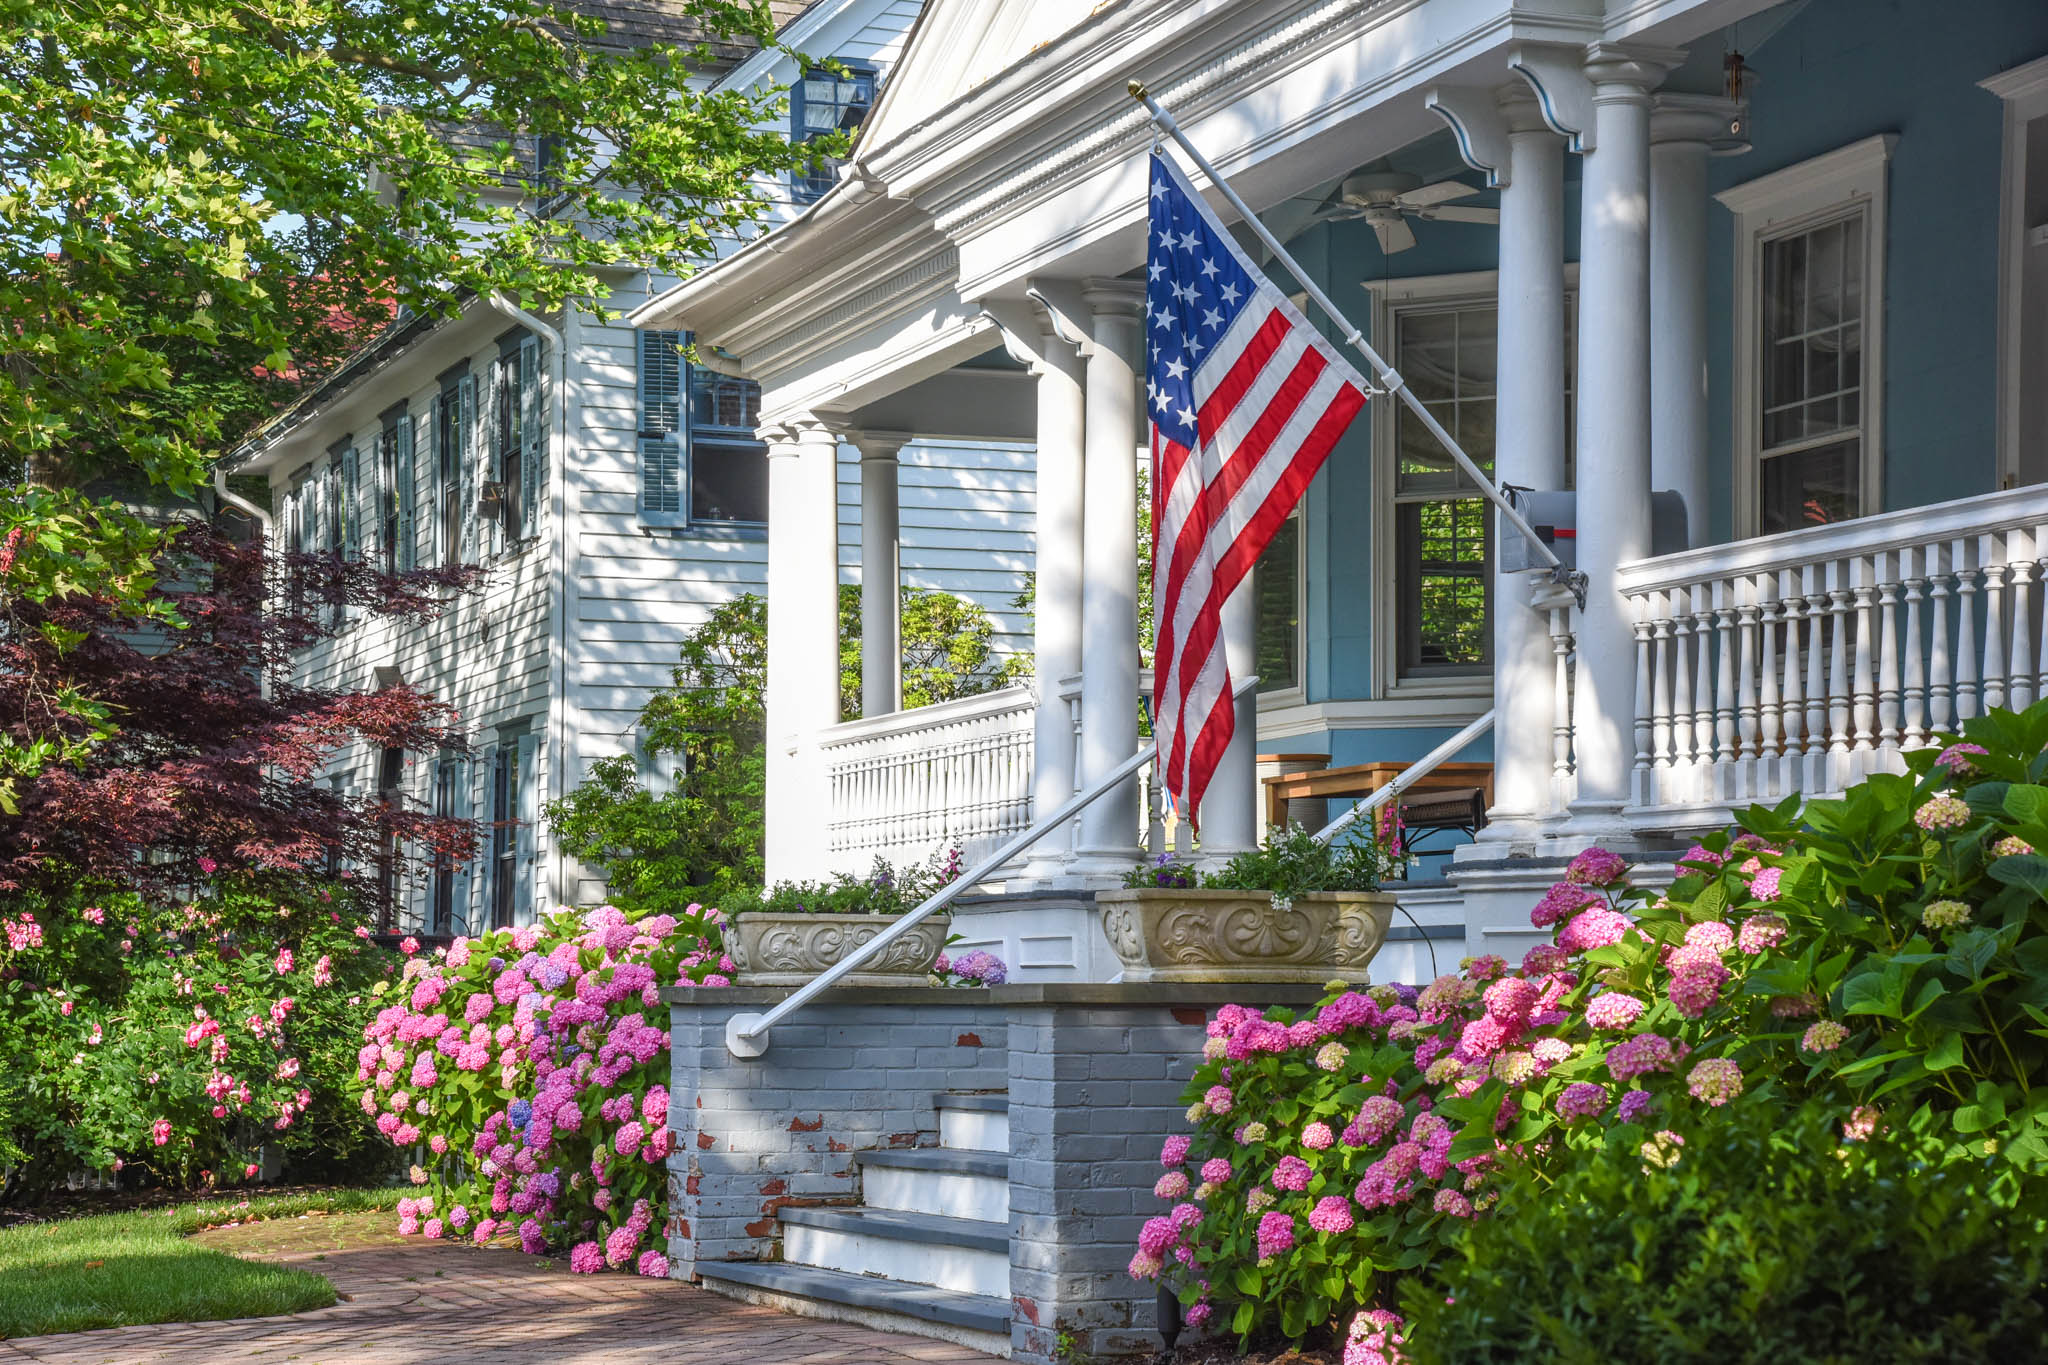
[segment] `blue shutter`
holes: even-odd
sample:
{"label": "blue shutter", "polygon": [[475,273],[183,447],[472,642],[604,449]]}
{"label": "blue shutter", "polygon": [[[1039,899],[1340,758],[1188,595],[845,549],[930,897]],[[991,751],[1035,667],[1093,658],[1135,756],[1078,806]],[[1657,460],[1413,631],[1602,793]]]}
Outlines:
{"label": "blue shutter", "polygon": [[478,473],[484,457],[479,425],[480,419],[476,374],[464,374],[458,384],[458,444],[456,456],[459,474],[459,541],[457,552],[460,563],[475,564],[479,557],[476,509],[478,494]]}
{"label": "blue shutter", "polygon": [[400,414],[395,431],[394,476],[396,480],[398,540],[394,556],[395,566],[400,572],[414,569],[417,560],[416,547],[414,432],[414,420],[410,414]]}
{"label": "blue shutter", "polygon": [[360,459],[356,447],[350,446],[341,453],[341,492],[339,510],[344,551],[348,558],[358,558],[362,552],[362,508]]}
{"label": "blue shutter", "polygon": [[543,345],[537,337],[529,335],[519,342],[517,373],[521,453],[521,524],[516,531],[522,539],[535,533],[539,524],[539,502],[546,485],[547,436],[545,382],[543,378]]}
{"label": "blue shutter", "polygon": [[644,521],[662,525],[683,524],[686,510],[683,458],[684,398],[682,357],[679,350],[684,334],[672,331],[641,331],[639,335],[639,411],[640,510]]}

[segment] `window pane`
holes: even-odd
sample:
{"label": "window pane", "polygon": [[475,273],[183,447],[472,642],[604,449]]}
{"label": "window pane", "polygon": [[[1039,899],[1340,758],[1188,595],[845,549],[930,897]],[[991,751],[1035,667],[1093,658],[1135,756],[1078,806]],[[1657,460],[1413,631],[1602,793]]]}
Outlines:
{"label": "window pane", "polygon": [[1860,442],[1854,438],[1834,444],[1762,459],[1759,482],[1761,503],[1760,532],[1769,534],[1848,519],[1858,515],[1860,507]]}
{"label": "window pane", "polygon": [[1402,664],[1405,671],[1440,672],[1476,671],[1486,666],[1490,656],[1488,517],[1483,499],[1459,499],[1404,504],[1397,509],[1401,575],[1399,586],[1403,619]]}
{"label": "window pane", "polygon": [[1299,685],[1298,638],[1300,518],[1297,514],[1284,521],[1254,568],[1252,586],[1256,619],[1255,668],[1260,692],[1282,691]]}
{"label": "window pane", "polygon": [[1858,213],[1762,244],[1763,285],[1760,448],[1765,452],[1856,427],[1860,409],[1863,215]]}
{"label": "window pane", "polygon": [[767,463],[765,449],[760,443],[735,444],[693,439],[691,452],[690,513],[692,520],[747,522],[767,521]]}

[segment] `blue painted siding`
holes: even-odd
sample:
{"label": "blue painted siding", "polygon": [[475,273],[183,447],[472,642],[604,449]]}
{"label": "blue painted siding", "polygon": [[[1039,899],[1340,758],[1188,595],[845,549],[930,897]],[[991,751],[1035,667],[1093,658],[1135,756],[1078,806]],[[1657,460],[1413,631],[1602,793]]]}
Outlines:
{"label": "blue painted siding", "polygon": [[[1995,483],[1996,301],[2002,109],[1999,100],[1976,82],[2048,52],[2048,5],[2018,1],[1935,5],[1925,0],[1815,0],[1745,58],[1760,79],[1751,97],[1752,152],[1712,163],[1709,188],[1718,191],[1882,132],[1899,134],[1890,171],[1886,260],[1883,507],[1888,511],[1988,491]],[[1709,373],[1717,498],[1708,524],[1719,541],[1730,535],[1731,422],[1733,217],[1717,205],[1710,211],[1710,298],[1715,299]]]}

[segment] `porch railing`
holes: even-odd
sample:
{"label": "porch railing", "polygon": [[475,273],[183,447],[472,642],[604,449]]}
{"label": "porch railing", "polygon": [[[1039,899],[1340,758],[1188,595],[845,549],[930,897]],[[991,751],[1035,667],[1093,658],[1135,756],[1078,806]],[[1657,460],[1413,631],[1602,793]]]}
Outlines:
{"label": "porch railing", "polygon": [[877,856],[896,863],[921,861],[957,841],[970,863],[1029,825],[1035,703],[1031,688],[1018,686],[926,707],[845,723],[826,731],[820,743],[829,790],[828,840],[833,867],[850,872],[864,871]]}
{"label": "porch railing", "polygon": [[2048,693],[2048,641],[2042,629],[2044,565],[2048,565],[2048,487],[2035,486],[1643,560],[1621,567],[1620,585],[1634,607],[1636,674],[1634,801],[1641,809],[1670,811],[1680,824],[1712,821],[1716,807],[1837,792],[1873,771],[1899,769],[1901,752],[1932,743],[1934,734],[1994,706],[2023,706]]}

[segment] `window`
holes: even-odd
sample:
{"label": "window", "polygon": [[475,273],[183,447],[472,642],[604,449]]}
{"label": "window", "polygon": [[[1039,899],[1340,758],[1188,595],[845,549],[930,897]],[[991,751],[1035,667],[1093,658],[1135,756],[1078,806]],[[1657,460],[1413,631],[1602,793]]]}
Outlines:
{"label": "window", "polygon": [[[817,68],[807,72],[791,91],[792,142],[802,143],[834,131],[852,132],[864,121],[874,101],[876,78],[873,69],[842,63],[843,75]],[[819,198],[837,182],[838,159],[816,158],[808,172],[793,172],[792,192],[796,201],[807,202]]]}
{"label": "window", "polygon": [[497,504],[500,533],[507,545],[516,545],[526,534],[525,507],[523,497],[524,454],[523,403],[520,382],[519,352],[515,349],[500,355],[495,366],[495,429]]}
{"label": "window", "polygon": [[[1380,629],[1379,642],[1388,684],[1470,688],[1491,673],[1493,522],[1490,506],[1431,432],[1402,402],[1375,403],[1374,446],[1379,453],[1374,488],[1391,487],[1392,514],[1381,535],[1392,547],[1381,562],[1380,581],[1392,584],[1375,614],[1391,624]],[[1497,281],[1491,273],[1390,281],[1384,288],[1379,334],[1390,337],[1391,358],[1414,394],[1489,477],[1494,467],[1497,352]],[[1575,291],[1567,290],[1564,347],[1568,414],[1575,352]],[[1567,419],[1566,485],[1572,481],[1573,434]]]}
{"label": "window", "polygon": [[2001,180],[1998,342],[1998,438],[2002,484],[2007,487],[2048,481],[2048,389],[2037,378],[2048,373],[2048,311],[2037,302],[2048,294],[2048,237],[2041,225],[2048,222],[2048,56],[2002,72],[1978,83],[2002,100],[2004,165]]}
{"label": "window", "polygon": [[514,924],[518,863],[517,813],[520,803],[518,750],[515,744],[502,744],[496,751],[491,764],[491,823],[490,844],[491,928],[507,928]]}
{"label": "window", "polygon": [[1894,136],[1884,134],[1738,186],[1716,196],[1735,213],[1735,531],[1738,536],[1778,533],[1863,515],[1878,505],[1881,404],[1876,390],[1881,368],[1885,170]]}
{"label": "window", "polygon": [[446,567],[460,562],[462,525],[461,468],[463,442],[461,389],[468,376],[443,377],[441,389],[434,401],[431,428],[432,456],[436,495],[435,509],[438,562]]}
{"label": "window", "polygon": [[[453,861],[437,860],[433,868],[425,930],[433,936],[454,934],[458,913],[466,912],[466,905],[458,908],[456,894],[457,872]],[[459,757],[444,753],[436,761],[433,782],[433,812],[439,819],[452,820],[466,803],[461,798],[462,764]]]}
{"label": "window", "polygon": [[1256,616],[1255,665],[1260,695],[1289,691],[1301,688],[1300,597],[1302,553],[1302,516],[1299,507],[1281,525],[1252,570],[1252,591]]}
{"label": "window", "polygon": [[[398,876],[398,841],[395,832],[388,825],[380,835],[375,865],[377,917],[380,933],[396,931],[399,893]],[[378,767],[377,800],[387,815],[402,803],[402,786],[404,767],[404,750],[396,747],[386,747],[381,750]]]}
{"label": "window", "polygon": [[761,392],[757,383],[684,362],[681,352],[687,333],[648,330],[639,334],[640,386],[639,452],[641,464],[640,502],[643,521],[660,526],[699,523],[760,524],[767,519],[767,480],[765,446],[756,434]]}
{"label": "window", "polygon": [[384,412],[376,450],[376,468],[372,496],[374,501],[373,524],[376,530],[379,565],[386,574],[412,569],[413,505],[413,425],[404,403]]}

